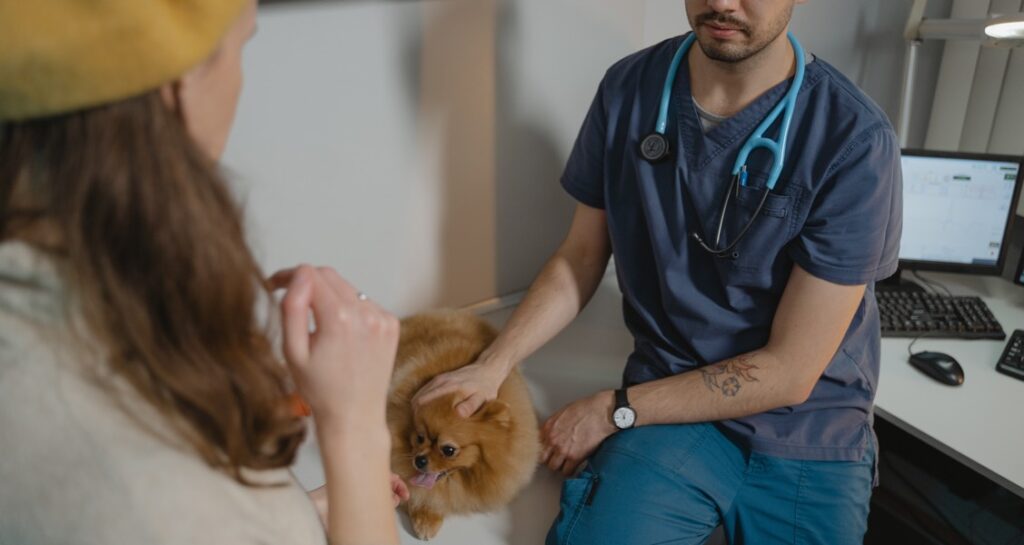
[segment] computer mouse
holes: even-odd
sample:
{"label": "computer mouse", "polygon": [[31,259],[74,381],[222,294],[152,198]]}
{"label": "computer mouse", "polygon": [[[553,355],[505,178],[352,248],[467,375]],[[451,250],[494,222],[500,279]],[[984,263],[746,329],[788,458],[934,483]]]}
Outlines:
{"label": "computer mouse", "polygon": [[940,352],[925,351],[912,354],[908,361],[915,367],[932,378],[947,385],[956,386],[962,385],[964,381],[964,371],[958,362],[952,356]]}

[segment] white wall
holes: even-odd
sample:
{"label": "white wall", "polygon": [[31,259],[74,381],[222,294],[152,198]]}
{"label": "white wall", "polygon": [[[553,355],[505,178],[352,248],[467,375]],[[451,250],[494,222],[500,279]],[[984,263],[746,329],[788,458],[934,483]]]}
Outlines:
{"label": "white wall", "polygon": [[665,39],[680,35],[691,30],[686,14],[683,0],[643,0],[644,18],[644,32],[643,36],[644,46],[653,45]]}
{"label": "white wall", "polygon": [[[926,145],[927,149],[980,152],[1013,155],[1024,155],[1024,100],[1024,49],[1009,49],[981,47],[979,42],[965,41],[950,41],[943,44],[943,52],[934,101],[930,113]],[[992,15],[1020,12],[1024,7],[1024,0],[954,0],[952,17],[961,18],[983,18]],[[1020,199],[1016,210],[1018,215],[1024,216],[1024,198]]]}
{"label": "white wall", "polygon": [[[267,270],[307,262],[332,265],[363,290],[400,315],[438,306],[459,306],[524,289],[564,234],[574,205],[558,186],[558,178],[601,76],[612,62],[633,51],[688,29],[682,0],[535,0],[295,1],[262,6],[258,34],[246,51],[246,84],[225,163],[234,171],[249,214],[253,244]],[[890,0],[813,0],[795,10],[794,29],[808,48],[846,72],[895,118],[903,50],[900,35],[908,3]],[[922,71],[929,70],[928,52],[922,55]],[[950,0],[935,0],[940,11]],[[918,86],[928,89],[927,73]]]}
{"label": "white wall", "polygon": [[267,270],[306,261],[332,265],[359,287],[400,315],[435,306],[460,306],[524,288],[564,233],[573,207],[556,182],[600,77],[609,64],[636,48],[642,29],[641,13],[623,0],[435,0],[414,2],[288,2],[261,7],[258,33],[245,54],[246,85],[225,162],[235,173],[249,216],[253,245]]}

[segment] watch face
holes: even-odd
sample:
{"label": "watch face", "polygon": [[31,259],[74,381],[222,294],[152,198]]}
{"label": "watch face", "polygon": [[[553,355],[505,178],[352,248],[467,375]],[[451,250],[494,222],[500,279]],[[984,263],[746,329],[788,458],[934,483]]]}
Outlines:
{"label": "watch face", "polygon": [[635,421],[635,411],[628,407],[621,407],[613,413],[614,424],[621,429],[626,429],[632,427]]}

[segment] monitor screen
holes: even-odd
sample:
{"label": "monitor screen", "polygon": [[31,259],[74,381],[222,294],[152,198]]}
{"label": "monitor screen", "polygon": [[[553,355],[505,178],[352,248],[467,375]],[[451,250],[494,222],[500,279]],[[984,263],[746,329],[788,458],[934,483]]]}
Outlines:
{"label": "monitor screen", "polygon": [[1017,157],[913,151],[903,151],[902,159],[904,211],[900,255],[901,265],[912,269],[958,271],[980,273],[1000,274],[1007,244],[1009,221],[1016,208],[1016,199],[1021,172],[1021,160]]}

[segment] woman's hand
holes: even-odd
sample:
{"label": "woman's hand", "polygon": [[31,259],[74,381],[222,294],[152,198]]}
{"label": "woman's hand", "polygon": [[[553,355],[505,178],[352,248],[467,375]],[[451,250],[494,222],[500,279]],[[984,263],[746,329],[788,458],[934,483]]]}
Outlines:
{"label": "woman's hand", "polygon": [[408,487],[401,477],[396,474],[392,473],[390,479],[390,481],[394,506],[397,507],[403,502],[409,500],[410,494]]}
{"label": "woman's hand", "polygon": [[436,376],[421,388],[412,399],[413,406],[421,406],[435,399],[448,394],[455,394],[454,408],[461,417],[468,417],[475,413],[485,402],[496,398],[499,389],[507,375],[502,369],[497,366],[484,363],[480,360],[453,371]]}
{"label": "woman's hand", "polygon": [[617,431],[611,420],[611,412],[614,405],[614,394],[610,391],[604,391],[565,406],[545,421],[541,429],[542,452],[540,462],[555,471],[561,472],[567,476],[572,475],[580,464],[594,452],[602,441]]}
{"label": "woman's hand", "polygon": [[[398,321],[360,293],[331,269],[302,266],[274,274],[270,286],[288,288],[281,303],[285,355],[299,391],[312,411],[327,482],[326,503],[328,541],[335,545],[350,545],[370,543],[395,544],[399,542],[393,511],[393,491],[385,484],[389,479],[390,435],[386,426],[386,398],[395,358],[399,333]],[[316,326],[311,332],[310,313]]]}
{"label": "woman's hand", "polygon": [[[287,287],[287,292],[281,303],[283,317],[284,353],[300,392],[320,425],[339,420],[383,425],[387,392],[396,354],[399,330],[398,320],[371,301],[360,298],[359,292],[330,268],[301,266],[278,272],[270,278],[270,285],[276,288]],[[315,323],[315,332],[310,330],[310,311]]]}

